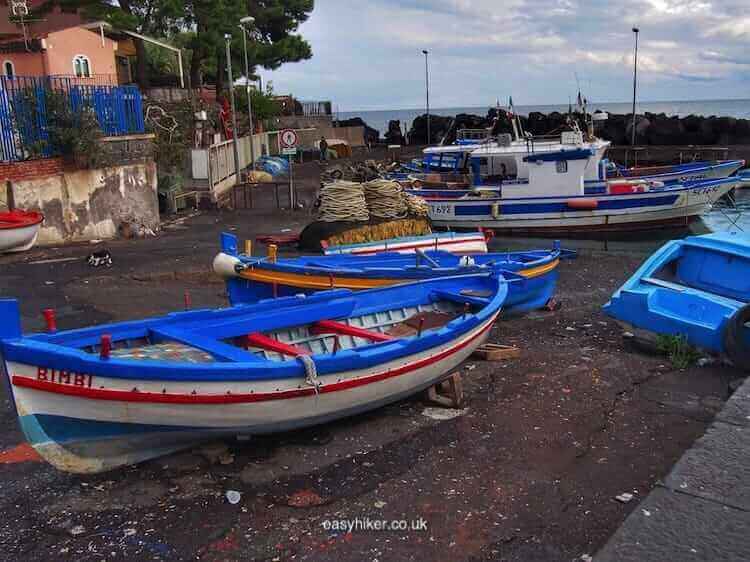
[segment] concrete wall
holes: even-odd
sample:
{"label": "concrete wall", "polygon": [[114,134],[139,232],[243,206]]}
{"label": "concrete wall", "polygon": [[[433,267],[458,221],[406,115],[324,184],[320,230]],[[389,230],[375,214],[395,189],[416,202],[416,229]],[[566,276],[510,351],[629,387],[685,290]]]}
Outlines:
{"label": "concrete wall", "polygon": [[275,117],[272,119],[275,125],[279,129],[290,128],[295,129],[318,128],[331,128],[333,125],[331,115],[323,115],[319,116],[283,116]]}
{"label": "concrete wall", "polygon": [[50,176],[19,180],[13,183],[15,202],[18,208],[41,210],[45,215],[45,220],[39,232],[38,245],[51,245],[70,242],[112,238],[116,236],[121,225],[135,226],[136,231],[142,227],[156,231],[159,225],[156,164],[152,162],[133,164],[100,169],[68,171]]}
{"label": "concrete wall", "polygon": [[364,146],[364,127],[322,127],[324,128],[297,130],[300,146],[307,149],[317,149],[321,137],[325,137],[329,141],[336,139],[347,141],[350,146],[355,147]]}

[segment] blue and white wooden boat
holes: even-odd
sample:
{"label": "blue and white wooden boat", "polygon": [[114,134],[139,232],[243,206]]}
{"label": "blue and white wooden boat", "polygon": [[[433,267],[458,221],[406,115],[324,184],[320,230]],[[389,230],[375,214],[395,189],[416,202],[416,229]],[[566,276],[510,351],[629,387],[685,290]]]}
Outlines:
{"label": "blue and white wooden boat", "polygon": [[279,258],[275,256],[256,257],[238,253],[237,237],[224,232],[221,238],[222,251],[214,258],[213,270],[225,280],[231,304],[247,304],[266,298],[307,293],[336,288],[361,290],[438,278],[495,271],[501,273],[509,282],[509,290],[505,305],[505,314],[518,314],[544,307],[554,295],[559,272],[560,259],[575,257],[575,252],[560,249],[559,241],[549,250],[481,254],[461,257],[445,251],[418,252],[410,255],[390,252],[364,256],[349,254]]}
{"label": "blue and white wooden boat", "polygon": [[663,166],[627,168],[614,165],[605,160],[605,174],[603,179],[610,180],[615,180],[619,178],[632,179],[642,179],[656,181],[661,181],[668,184],[673,183],[723,178],[732,176],[745,165],[745,160],[735,160],[699,161]]}
{"label": "blue and white wooden boat", "polygon": [[154,318],[66,331],[22,335],[18,301],[0,298],[0,364],[10,384],[12,399],[25,437],[43,458],[61,470],[79,473],[99,472],[163,455],[208,439],[291,430],[367,411],[414,394],[441,381],[486,339],[507,298],[508,284],[498,274],[482,274],[432,280],[354,293],[343,289],[276,299],[224,309],[187,311]]}
{"label": "blue and white wooden boat", "polygon": [[747,307],[750,300],[750,236],[738,233],[723,232],[670,241],[648,258],[629,280],[615,292],[604,308],[605,313],[632,326],[661,334],[685,336],[690,344],[717,353],[725,352],[744,366],[750,367],[750,330],[744,325],[750,318]]}
{"label": "blue and white wooden boat", "polygon": [[525,181],[504,182],[496,191],[473,190],[461,197],[432,197],[427,199],[430,219],[434,225],[449,228],[482,228],[509,233],[546,234],[569,234],[583,232],[606,232],[616,230],[644,230],[669,226],[685,226],[710,208],[712,204],[739,184],[740,180],[735,177],[670,184],[640,180],[629,182],[618,180],[609,183],[605,193],[591,194],[586,192],[584,177],[593,154],[591,149],[578,149],[532,154],[524,158],[528,164],[529,176]]}
{"label": "blue and white wooden boat", "polygon": [[381,252],[413,253],[418,250],[443,250],[459,254],[487,253],[487,244],[485,234],[480,232],[442,232],[416,236],[393,238],[385,240],[354,244],[331,246],[322,243],[324,254],[329,255],[337,254],[370,255]]}

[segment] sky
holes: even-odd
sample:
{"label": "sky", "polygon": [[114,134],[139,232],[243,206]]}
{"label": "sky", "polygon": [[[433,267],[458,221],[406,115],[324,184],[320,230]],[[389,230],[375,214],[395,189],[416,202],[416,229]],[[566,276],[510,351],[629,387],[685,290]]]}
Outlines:
{"label": "sky", "polygon": [[588,100],[604,102],[628,101],[632,98],[633,26],[640,28],[638,56],[638,98],[642,101],[750,98],[750,0],[317,0],[309,20],[301,25],[299,31],[311,44],[314,58],[300,63],[289,63],[274,71],[261,71],[264,83],[271,80],[277,93],[290,93],[303,100],[332,100],[339,111],[417,108],[425,105],[425,58],[421,50],[429,50],[430,104],[432,108],[486,106],[512,95],[515,105],[566,104],[571,96],[574,102],[579,84]]}

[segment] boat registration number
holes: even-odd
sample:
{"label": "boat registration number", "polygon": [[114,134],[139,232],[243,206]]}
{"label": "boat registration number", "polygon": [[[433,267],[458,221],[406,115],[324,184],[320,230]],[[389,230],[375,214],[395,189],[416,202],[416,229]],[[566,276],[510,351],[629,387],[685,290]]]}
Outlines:
{"label": "boat registration number", "polygon": [[455,216],[455,211],[454,213],[455,206],[451,204],[441,203],[430,203],[430,214],[434,217],[451,217]]}
{"label": "boat registration number", "polygon": [[61,384],[65,384],[80,387],[86,387],[90,388],[92,385],[92,375],[70,371],[51,369],[40,367],[38,366],[36,380]]}

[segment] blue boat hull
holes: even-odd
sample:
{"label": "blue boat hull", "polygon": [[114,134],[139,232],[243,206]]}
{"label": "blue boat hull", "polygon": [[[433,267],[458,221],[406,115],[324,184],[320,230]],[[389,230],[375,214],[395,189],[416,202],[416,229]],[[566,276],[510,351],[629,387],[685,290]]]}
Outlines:
{"label": "blue boat hull", "polygon": [[[633,326],[661,334],[684,336],[690,344],[706,350],[721,353],[732,351],[727,349],[727,329],[740,312],[750,301],[750,238],[740,234],[721,233],[671,241],[651,256],[621,288],[616,291],[604,308],[604,313]],[[740,326],[737,345],[746,347],[750,341],[748,330]]]}
{"label": "blue boat hull", "polygon": [[231,305],[248,304],[264,299],[314,293],[323,289],[342,288],[356,290],[421,281],[445,277],[495,271],[505,276],[509,280],[508,296],[505,303],[505,315],[516,315],[544,307],[554,294],[559,274],[559,259],[574,257],[574,252],[559,249],[559,242],[550,250],[542,250],[475,255],[470,258],[462,258],[447,252],[435,251],[409,255],[385,252],[363,257],[349,254],[270,259],[238,255],[235,235],[224,233],[222,237],[222,252],[214,261],[214,270],[226,279],[228,293]]}
{"label": "blue boat hull", "polygon": [[[515,279],[508,283],[508,294],[504,308],[504,316],[510,316],[519,315],[542,308],[546,305],[555,294],[559,273],[557,267],[554,270],[532,279]],[[261,283],[236,278],[226,280],[229,298],[231,305],[249,304],[276,296],[280,297],[304,294],[309,295],[318,291],[309,289],[278,284],[274,290],[273,284]]]}

